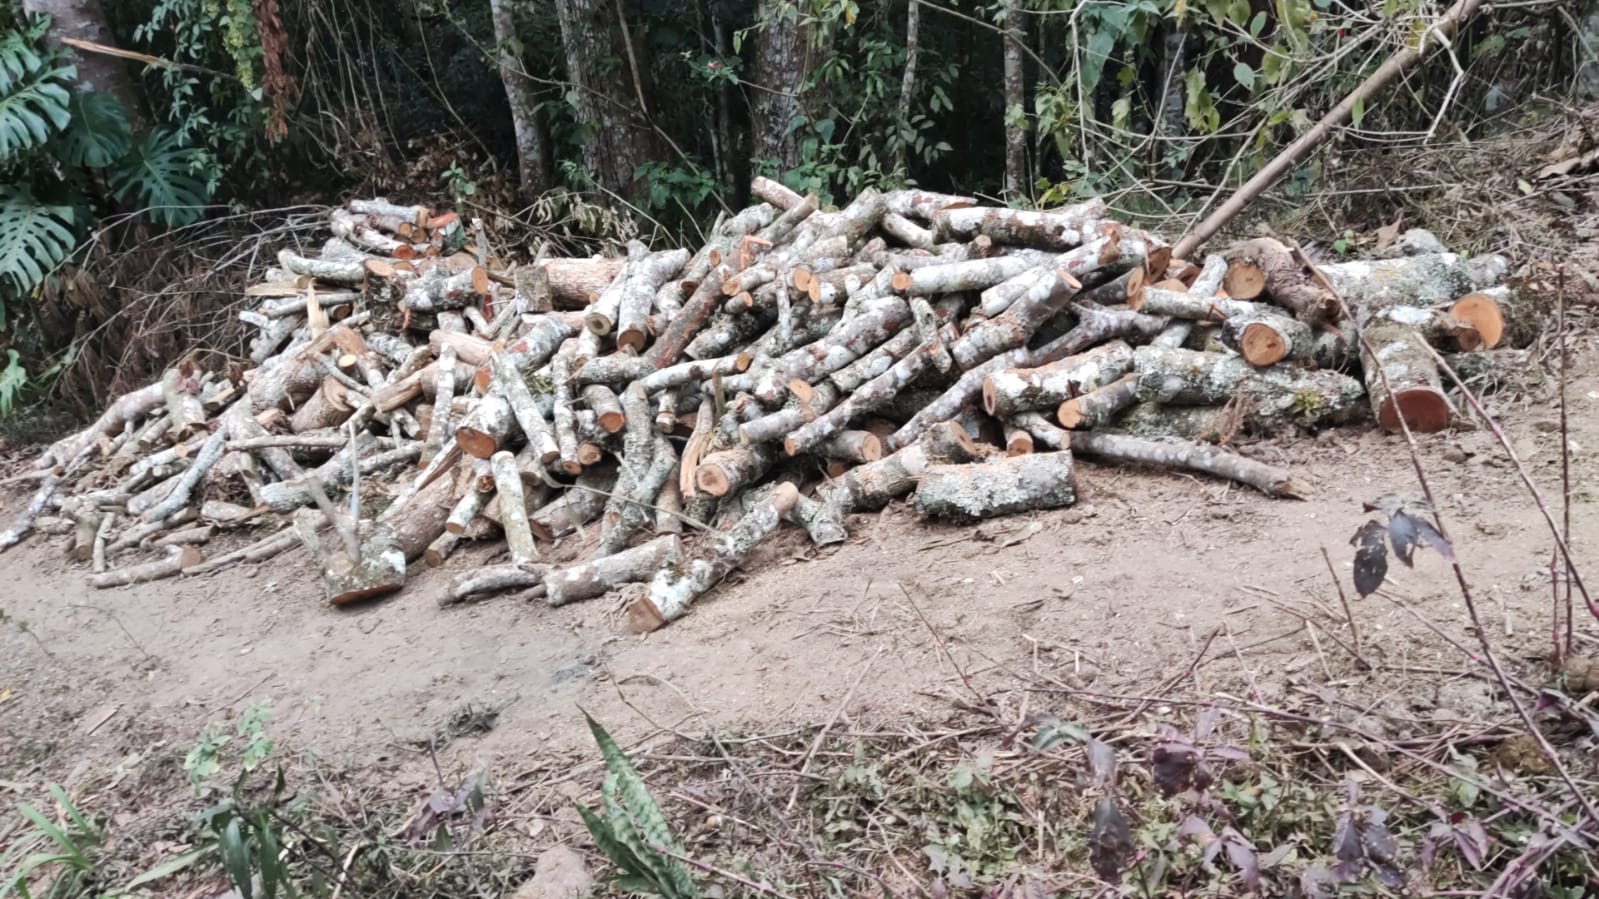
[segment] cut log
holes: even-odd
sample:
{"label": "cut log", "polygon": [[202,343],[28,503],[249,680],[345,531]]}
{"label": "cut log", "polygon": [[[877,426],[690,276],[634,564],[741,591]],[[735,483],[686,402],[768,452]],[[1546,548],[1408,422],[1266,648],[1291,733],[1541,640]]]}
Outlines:
{"label": "cut log", "polygon": [[[391,503],[377,519],[392,527],[395,533],[397,546],[408,562],[422,556],[429,546],[446,534],[446,521],[457,500],[457,480],[452,478],[440,478],[400,502]],[[463,482],[461,488],[467,488]]]}
{"label": "cut log", "polygon": [[711,453],[702,457],[698,462],[695,475],[697,489],[718,498],[730,495],[753,483],[769,469],[777,457],[776,448],[766,444],[753,444]]}
{"label": "cut log", "polygon": [[530,523],[550,540],[573,533],[602,514],[617,480],[617,470],[613,465],[587,468],[561,496],[530,514]]}
{"label": "cut log", "polygon": [[1250,459],[1224,449],[1175,440],[1157,441],[1121,434],[1078,431],[1066,432],[1054,427],[1041,416],[1030,414],[1019,418],[1039,440],[1052,448],[1064,449],[1101,460],[1163,468],[1197,471],[1248,485],[1270,496],[1306,500],[1312,492],[1309,486],[1286,470]]}
{"label": "cut log", "polygon": [[[1450,307],[1448,313],[1451,318],[1466,324],[1479,335],[1483,349],[1492,349],[1498,346],[1505,334],[1505,320],[1501,306],[1501,300],[1508,296],[1508,289],[1471,292],[1457,299]],[[1464,351],[1475,347],[1459,347]]]}
{"label": "cut log", "polygon": [[290,417],[290,429],[294,432],[319,431],[335,427],[348,419],[355,409],[355,402],[359,402],[359,397],[352,397],[352,392],[339,380],[330,377],[324,379],[322,383]]}
{"label": "cut log", "polygon": [[1269,312],[1264,314],[1235,316],[1224,321],[1220,334],[1221,343],[1238,352],[1245,359],[1255,366],[1269,366],[1286,359],[1302,359],[1312,355],[1315,347],[1315,335],[1309,326],[1299,320]]}
{"label": "cut log", "polygon": [[352,285],[359,285],[365,282],[366,273],[363,263],[364,257],[337,259],[319,259],[302,256],[287,249],[281,249],[278,255],[278,263],[284,269],[296,275],[302,275],[337,284]]}
{"label": "cut log", "polygon": [[[553,428],[532,393],[524,376],[499,352],[492,354],[489,361],[496,393],[505,400],[515,421],[530,445],[534,446],[537,458],[543,464],[548,465],[560,456],[560,449]],[[461,443],[467,452],[477,455],[472,445]],[[460,443],[461,430],[455,435]]]}
{"label": "cut log", "polygon": [[782,210],[790,209],[804,202],[804,196],[773,179],[762,176],[755,176],[751,182],[751,196]]}
{"label": "cut log", "polygon": [[197,375],[187,375],[177,369],[170,369],[164,373],[161,382],[161,389],[164,403],[171,421],[170,435],[174,441],[181,442],[206,430],[206,415],[200,399],[196,392],[198,388]]}
{"label": "cut log", "polygon": [[405,585],[406,557],[398,545],[398,536],[392,526],[383,522],[360,522],[355,532],[360,544],[356,557],[352,559],[341,541],[325,545],[317,532],[318,522],[326,520],[323,514],[304,509],[296,513],[294,523],[302,543],[321,565],[324,593],[329,602],[336,606],[397,591]]}
{"label": "cut log", "polygon": [[1096,199],[1057,211],[1041,212],[992,207],[946,208],[933,215],[934,229],[940,240],[967,241],[984,234],[998,244],[1035,247],[1051,250],[1066,250],[1080,245],[1090,238],[1109,213],[1104,200]]}
{"label": "cut log", "polygon": [[986,377],[982,387],[983,407],[989,414],[1003,421],[1020,412],[1055,407],[1067,400],[1095,390],[1124,376],[1132,369],[1134,354],[1132,347],[1123,340],[1115,340],[1082,353],[1035,368],[1015,368],[998,371]]}
{"label": "cut log", "polygon": [[816,447],[813,452],[822,458],[857,463],[869,463],[877,461],[883,457],[882,439],[876,434],[865,430],[845,430],[836,434]]}
{"label": "cut log", "polygon": [[1021,426],[1013,421],[1007,423],[1005,429],[1006,456],[1016,456],[1034,453],[1034,442],[1031,433]]}
{"label": "cut log", "polygon": [[657,571],[646,593],[629,604],[628,617],[631,628],[640,633],[656,630],[684,615],[695,600],[713,587],[742,562],[764,538],[777,529],[797,501],[798,491],[792,484],[783,483],[776,486],[765,500],[751,507],[726,534],[709,536],[696,547],[693,556],[681,564]]}
{"label": "cut log", "polygon": [[967,522],[1026,511],[1060,508],[1071,505],[1076,498],[1072,480],[1072,453],[1064,451],[1011,456],[973,464],[936,464],[927,466],[922,473],[914,497],[915,510],[921,515]]}
{"label": "cut log", "polygon": [[884,374],[861,386],[827,412],[793,432],[784,441],[784,450],[790,457],[808,451],[842,430],[856,417],[886,405],[897,394],[928,371],[937,368],[936,358],[948,353],[941,339],[931,344],[924,344],[892,365]]}
{"label": "cut log", "polygon": [[487,459],[496,452],[511,430],[514,420],[510,404],[498,393],[483,395],[461,420],[454,433],[454,438],[458,446],[468,454],[478,459]]}
{"label": "cut log", "polygon": [[499,504],[500,520],[513,564],[524,565],[537,562],[540,558],[528,518],[527,502],[524,494],[522,476],[513,453],[502,449],[490,457]]}
{"label": "cut log", "polygon": [[1067,429],[1091,429],[1103,426],[1113,421],[1119,414],[1137,403],[1137,375],[1128,374],[1115,381],[1101,386],[1094,390],[1061,402],[1057,410],[1057,419],[1060,425]]}
{"label": "cut log", "polygon": [[423,554],[424,562],[431,568],[442,567],[463,538],[458,535],[445,532],[438,535],[436,539],[426,547]]}
{"label": "cut log", "polygon": [[119,569],[114,569],[90,575],[86,579],[90,586],[100,589],[144,583],[178,575],[186,568],[198,565],[203,561],[203,555],[199,549],[191,545],[169,547],[165,556],[159,560]]}
{"label": "cut log", "polygon": [[797,495],[794,505],[788,515],[789,520],[801,526],[816,546],[824,546],[843,542],[848,539],[848,535],[842,523],[842,510],[837,507],[803,495]]}
{"label": "cut log", "polygon": [[622,259],[595,258],[590,259],[549,259],[535,264],[535,268],[541,269],[548,280],[552,302],[558,309],[583,309],[602,291],[612,283],[625,265]]}
{"label": "cut log", "polygon": [[619,489],[607,505],[602,522],[601,541],[595,552],[596,557],[608,556],[622,551],[633,536],[655,520],[655,499],[667,482],[677,477],[679,459],[669,440],[657,434],[654,441],[654,451],[647,470],[635,479],[631,477],[625,495]]}
{"label": "cut log", "polygon": [[819,499],[825,504],[833,505],[844,513],[875,509],[910,491],[928,464],[935,462],[965,463],[984,458],[986,453],[959,425],[948,420],[930,427],[913,443],[873,463],[856,467],[820,491]]}
{"label": "cut log", "polygon": [[1278,314],[1281,310],[1268,304],[1251,302],[1212,295],[1204,295],[1186,290],[1181,292],[1154,286],[1144,288],[1138,296],[1129,302],[1129,306],[1147,314],[1195,321],[1220,322],[1232,317]]}
{"label": "cut log", "polygon": [[893,278],[892,286],[897,292],[914,296],[928,296],[956,292],[985,290],[1038,267],[1030,259],[1023,257],[1000,256],[986,259],[974,259],[918,269],[900,273]]}
{"label": "cut log", "polygon": [[978,201],[971,197],[944,194],[920,189],[905,189],[887,192],[884,196],[886,209],[896,215],[930,221],[934,220],[939,212],[946,210],[962,209],[976,206]]}
{"label": "cut log", "polygon": [[707,380],[714,377],[734,374],[746,371],[751,363],[751,355],[741,352],[719,358],[687,361],[656,370],[636,381],[648,393],[655,393],[689,383]]}
{"label": "cut log", "polygon": [[1450,253],[1432,253],[1395,259],[1357,260],[1318,266],[1318,270],[1339,294],[1360,325],[1372,313],[1394,306],[1428,306],[1448,304],[1470,293],[1487,289],[1499,283],[1509,271],[1509,260],[1502,256],[1490,255],[1469,258]]}
{"label": "cut log", "polygon": [[1454,412],[1444,392],[1436,363],[1421,333],[1416,329],[1396,322],[1379,320],[1363,326],[1360,331],[1361,360],[1371,405],[1381,426],[1390,431],[1399,431],[1401,418],[1412,431],[1427,433],[1448,429]]}
{"label": "cut log", "polygon": [[123,395],[112,402],[92,425],[55,443],[40,457],[37,467],[42,468],[65,465],[77,457],[84,448],[93,445],[102,438],[109,438],[122,431],[125,426],[142,418],[163,403],[162,385],[158,382]]}
{"label": "cut log", "polygon": [[482,595],[538,587],[542,587],[544,578],[549,570],[549,565],[537,564],[518,565],[514,563],[479,567],[471,572],[465,572],[452,579],[445,592],[438,597],[438,606],[443,607],[468,601]]}
{"label": "cut log", "polygon": [[1272,302],[1290,310],[1303,321],[1314,324],[1334,321],[1342,314],[1338,298],[1316,282],[1311,272],[1307,271],[1287,246],[1272,238],[1258,238],[1233,244],[1225,253],[1229,266],[1229,275],[1222,281],[1230,296],[1240,299],[1251,299],[1261,295],[1261,290],[1251,289],[1257,280]]}
{"label": "cut log", "polygon": [[682,554],[681,540],[674,535],[664,535],[632,548],[581,564],[549,569],[544,578],[546,602],[553,607],[598,597],[625,584],[649,581],[659,572],[677,564]]}
{"label": "cut log", "polygon": [[1280,365],[1259,370],[1239,356],[1148,346],[1135,350],[1135,368],[1138,374],[1137,394],[1142,401],[1191,405],[1222,404],[1236,397],[1261,415],[1297,420],[1305,424],[1322,424],[1345,419],[1366,391],[1357,380],[1333,371],[1298,370]]}
{"label": "cut log", "polygon": [[228,424],[225,418],[215,431],[205,440],[172,490],[163,500],[142,514],[145,521],[163,521],[171,517],[188,505],[195,489],[206,474],[223,455],[223,450],[228,434]]}
{"label": "cut log", "polygon": [[446,441],[446,435],[453,433],[453,419],[451,407],[455,394],[456,356],[454,347],[447,345],[441,350],[435,382],[435,400],[420,459],[424,465],[431,462],[442,449]]}
{"label": "cut log", "polygon": [[677,362],[684,349],[706,324],[718,305],[723,281],[732,274],[732,268],[719,264],[709,271],[679,312],[672,320],[643,357],[656,369],[664,368]]}
{"label": "cut log", "polygon": [[937,243],[935,233],[930,229],[919,225],[904,215],[890,211],[885,213],[882,223],[882,228],[885,233],[904,244],[913,248],[931,250]]}
{"label": "cut log", "polygon": [[601,384],[592,384],[583,388],[581,394],[584,404],[595,412],[598,425],[608,434],[616,434],[622,430],[626,420],[620,401],[611,389]]}

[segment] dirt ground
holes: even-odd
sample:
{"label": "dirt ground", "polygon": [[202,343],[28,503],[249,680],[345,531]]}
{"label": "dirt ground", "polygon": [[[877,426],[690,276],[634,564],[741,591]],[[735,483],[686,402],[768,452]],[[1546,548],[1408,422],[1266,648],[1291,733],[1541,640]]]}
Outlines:
{"label": "dirt ground", "polygon": [[[626,740],[664,731],[766,733],[835,719],[852,728],[936,718],[973,693],[1026,709],[1037,683],[1146,694],[1186,670],[1209,639],[1196,687],[1283,702],[1298,677],[1345,671],[1351,634],[1320,550],[1325,545],[1346,584],[1362,502],[1389,493],[1420,496],[1404,441],[1361,423],[1300,440],[1243,446],[1244,450],[1297,471],[1316,488],[1309,501],[1275,500],[1217,480],[1080,463],[1077,507],[963,528],[922,524],[903,504],[850,521],[851,542],[819,553],[790,528],[680,622],[645,638],[629,634],[612,598],[557,609],[507,598],[442,610],[434,602],[448,576],[483,559],[467,552],[387,600],[348,610],[326,606],[299,549],[268,564],[124,589],[96,591],[48,540],[36,538],[0,557],[0,606],[12,620],[0,629],[0,790],[30,791],[44,780],[66,781],[134,758],[181,757],[207,722],[223,720],[255,701],[270,701],[280,742],[341,764],[430,769],[424,745],[464,709],[504,707],[492,731],[447,742],[438,758],[452,767],[510,772],[555,755],[593,755],[582,709]],[[1550,539],[1545,524],[1487,429],[1463,429],[1420,439],[1427,474],[1494,637],[1515,656],[1531,658],[1548,645]],[[1395,566],[1384,596],[1351,600],[1367,658],[1392,671],[1455,672],[1467,664],[1420,620],[1468,640],[1469,622],[1449,570],[1436,555],[1420,552],[1413,570]],[[1579,559],[1599,543],[1599,368],[1586,350],[1570,390],[1573,538]],[[1541,489],[1558,506],[1560,457],[1551,381],[1540,390],[1499,392],[1490,399]],[[1373,695],[1408,715],[1450,714],[1443,698]],[[1583,621],[1588,651],[1596,643],[1593,621]],[[3,515],[19,508],[23,496],[10,494]]]}

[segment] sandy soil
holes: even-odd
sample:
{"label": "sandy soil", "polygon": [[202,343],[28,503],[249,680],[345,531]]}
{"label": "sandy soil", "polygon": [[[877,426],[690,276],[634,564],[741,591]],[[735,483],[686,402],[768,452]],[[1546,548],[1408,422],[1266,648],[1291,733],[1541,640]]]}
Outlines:
{"label": "sandy soil", "polygon": [[[449,575],[484,558],[464,553],[442,571],[423,571],[401,595],[357,609],[327,607],[299,549],[266,565],[125,589],[94,591],[52,543],[38,538],[0,557],[0,606],[13,620],[0,627],[0,787],[72,777],[133,755],[180,757],[207,721],[223,720],[256,700],[271,701],[279,741],[345,763],[423,763],[418,747],[466,707],[505,707],[491,732],[448,742],[440,756],[452,765],[514,769],[533,755],[589,751],[583,708],[626,738],[663,728],[698,734],[722,727],[764,732],[831,719],[848,693],[845,719],[854,725],[935,717],[972,691],[1025,707],[1027,684],[1058,683],[1144,693],[1186,670],[1213,633],[1199,676],[1206,689],[1250,689],[1275,700],[1300,672],[1319,671],[1351,636],[1320,550],[1326,546],[1346,584],[1362,502],[1389,493],[1420,495],[1403,441],[1361,425],[1244,449],[1300,472],[1317,490],[1309,502],[1280,501],[1208,478],[1080,464],[1083,500],[1074,509],[1000,520],[974,529],[925,525],[902,505],[851,521],[851,542],[819,553],[790,528],[679,623],[646,638],[630,635],[610,598],[558,609],[506,599],[440,610],[434,599]],[[1547,645],[1549,534],[1489,431],[1464,430],[1421,439],[1425,467],[1495,637],[1525,658]],[[1462,659],[1393,600],[1352,598],[1367,657],[1397,668],[1459,670]],[[1572,385],[1573,541],[1580,556],[1599,543],[1599,376],[1587,365]],[[1502,394],[1494,399],[1539,485],[1559,501],[1558,421],[1549,401]],[[1448,569],[1437,556],[1420,552],[1413,571],[1396,566],[1387,593],[1453,634],[1465,634],[1466,614]],[[9,517],[23,499],[11,493],[1,514]]]}

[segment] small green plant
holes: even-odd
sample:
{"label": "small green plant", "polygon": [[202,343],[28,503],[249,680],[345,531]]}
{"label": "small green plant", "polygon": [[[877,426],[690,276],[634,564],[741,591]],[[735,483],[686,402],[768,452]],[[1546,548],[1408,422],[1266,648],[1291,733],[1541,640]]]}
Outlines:
{"label": "small green plant", "polygon": [[619,890],[652,894],[673,899],[687,899],[700,896],[698,890],[678,858],[683,851],[655,800],[630,760],[601,725],[585,713],[591,731],[601,751],[607,770],[601,793],[603,816],[582,805],[577,808],[601,852],[620,870],[613,883]]}
{"label": "small green plant", "polygon": [[64,814],[65,820],[59,824],[29,803],[18,803],[17,810],[31,825],[0,857],[0,899],[15,895],[24,899],[33,899],[29,886],[37,873],[53,868],[46,892],[39,895],[53,899],[94,895],[97,887],[105,878],[99,859],[99,853],[105,842],[105,829],[90,820],[71,800],[58,784],[49,784],[49,792]]}
{"label": "small green plant", "polygon": [[474,195],[477,191],[477,185],[458,162],[452,164],[440,177],[458,207],[465,199]]}

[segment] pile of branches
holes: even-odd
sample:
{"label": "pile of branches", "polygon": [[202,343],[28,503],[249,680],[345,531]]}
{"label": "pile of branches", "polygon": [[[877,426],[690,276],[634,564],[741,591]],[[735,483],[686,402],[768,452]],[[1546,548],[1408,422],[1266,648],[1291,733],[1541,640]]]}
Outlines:
{"label": "pile of branches", "polygon": [[[918,514],[963,522],[1073,503],[1073,458],[1196,470],[1289,498],[1309,490],[1288,472],[1219,447],[1214,437],[1343,423],[1370,408],[1385,428],[1444,429],[1454,413],[1439,376],[1439,351],[1475,351],[1502,343],[1517,321],[1502,258],[1454,256],[1421,232],[1403,235],[1387,258],[1314,267],[1290,245],[1258,238],[1198,260],[1174,259],[1166,240],[1113,220],[1102,200],[1049,211],[1020,211],[921,190],[867,191],[836,212],[767,179],[755,180],[758,204],[720,221],[698,252],[630,244],[626,258],[541,259],[512,267],[495,258],[480,224],[382,200],[355,201],[330,213],[331,237],[314,253],[285,248],[243,320],[257,329],[252,367],[209,372],[185,362],[111,404],[95,424],[50,446],[37,462],[42,486],[0,547],[15,545],[32,529],[70,533],[69,552],[94,566],[91,584],[108,587],[262,560],[302,543],[319,563],[328,599],[336,605],[401,589],[411,561],[443,566],[461,541],[504,539],[510,561],[460,573],[440,602],[521,589],[559,606],[633,584],[629,622],[644,631],[678,618],[786,520],[823,545],[846,540],[845,517],[913,493]],[[219,530],[276,519],[290,518],[268,537],[208,559],[199,548]],[[584,560],[552,567],[549,542],[576,534],[588,541]],[[155,552],[154,560],[111,568],[117,555]]]}

